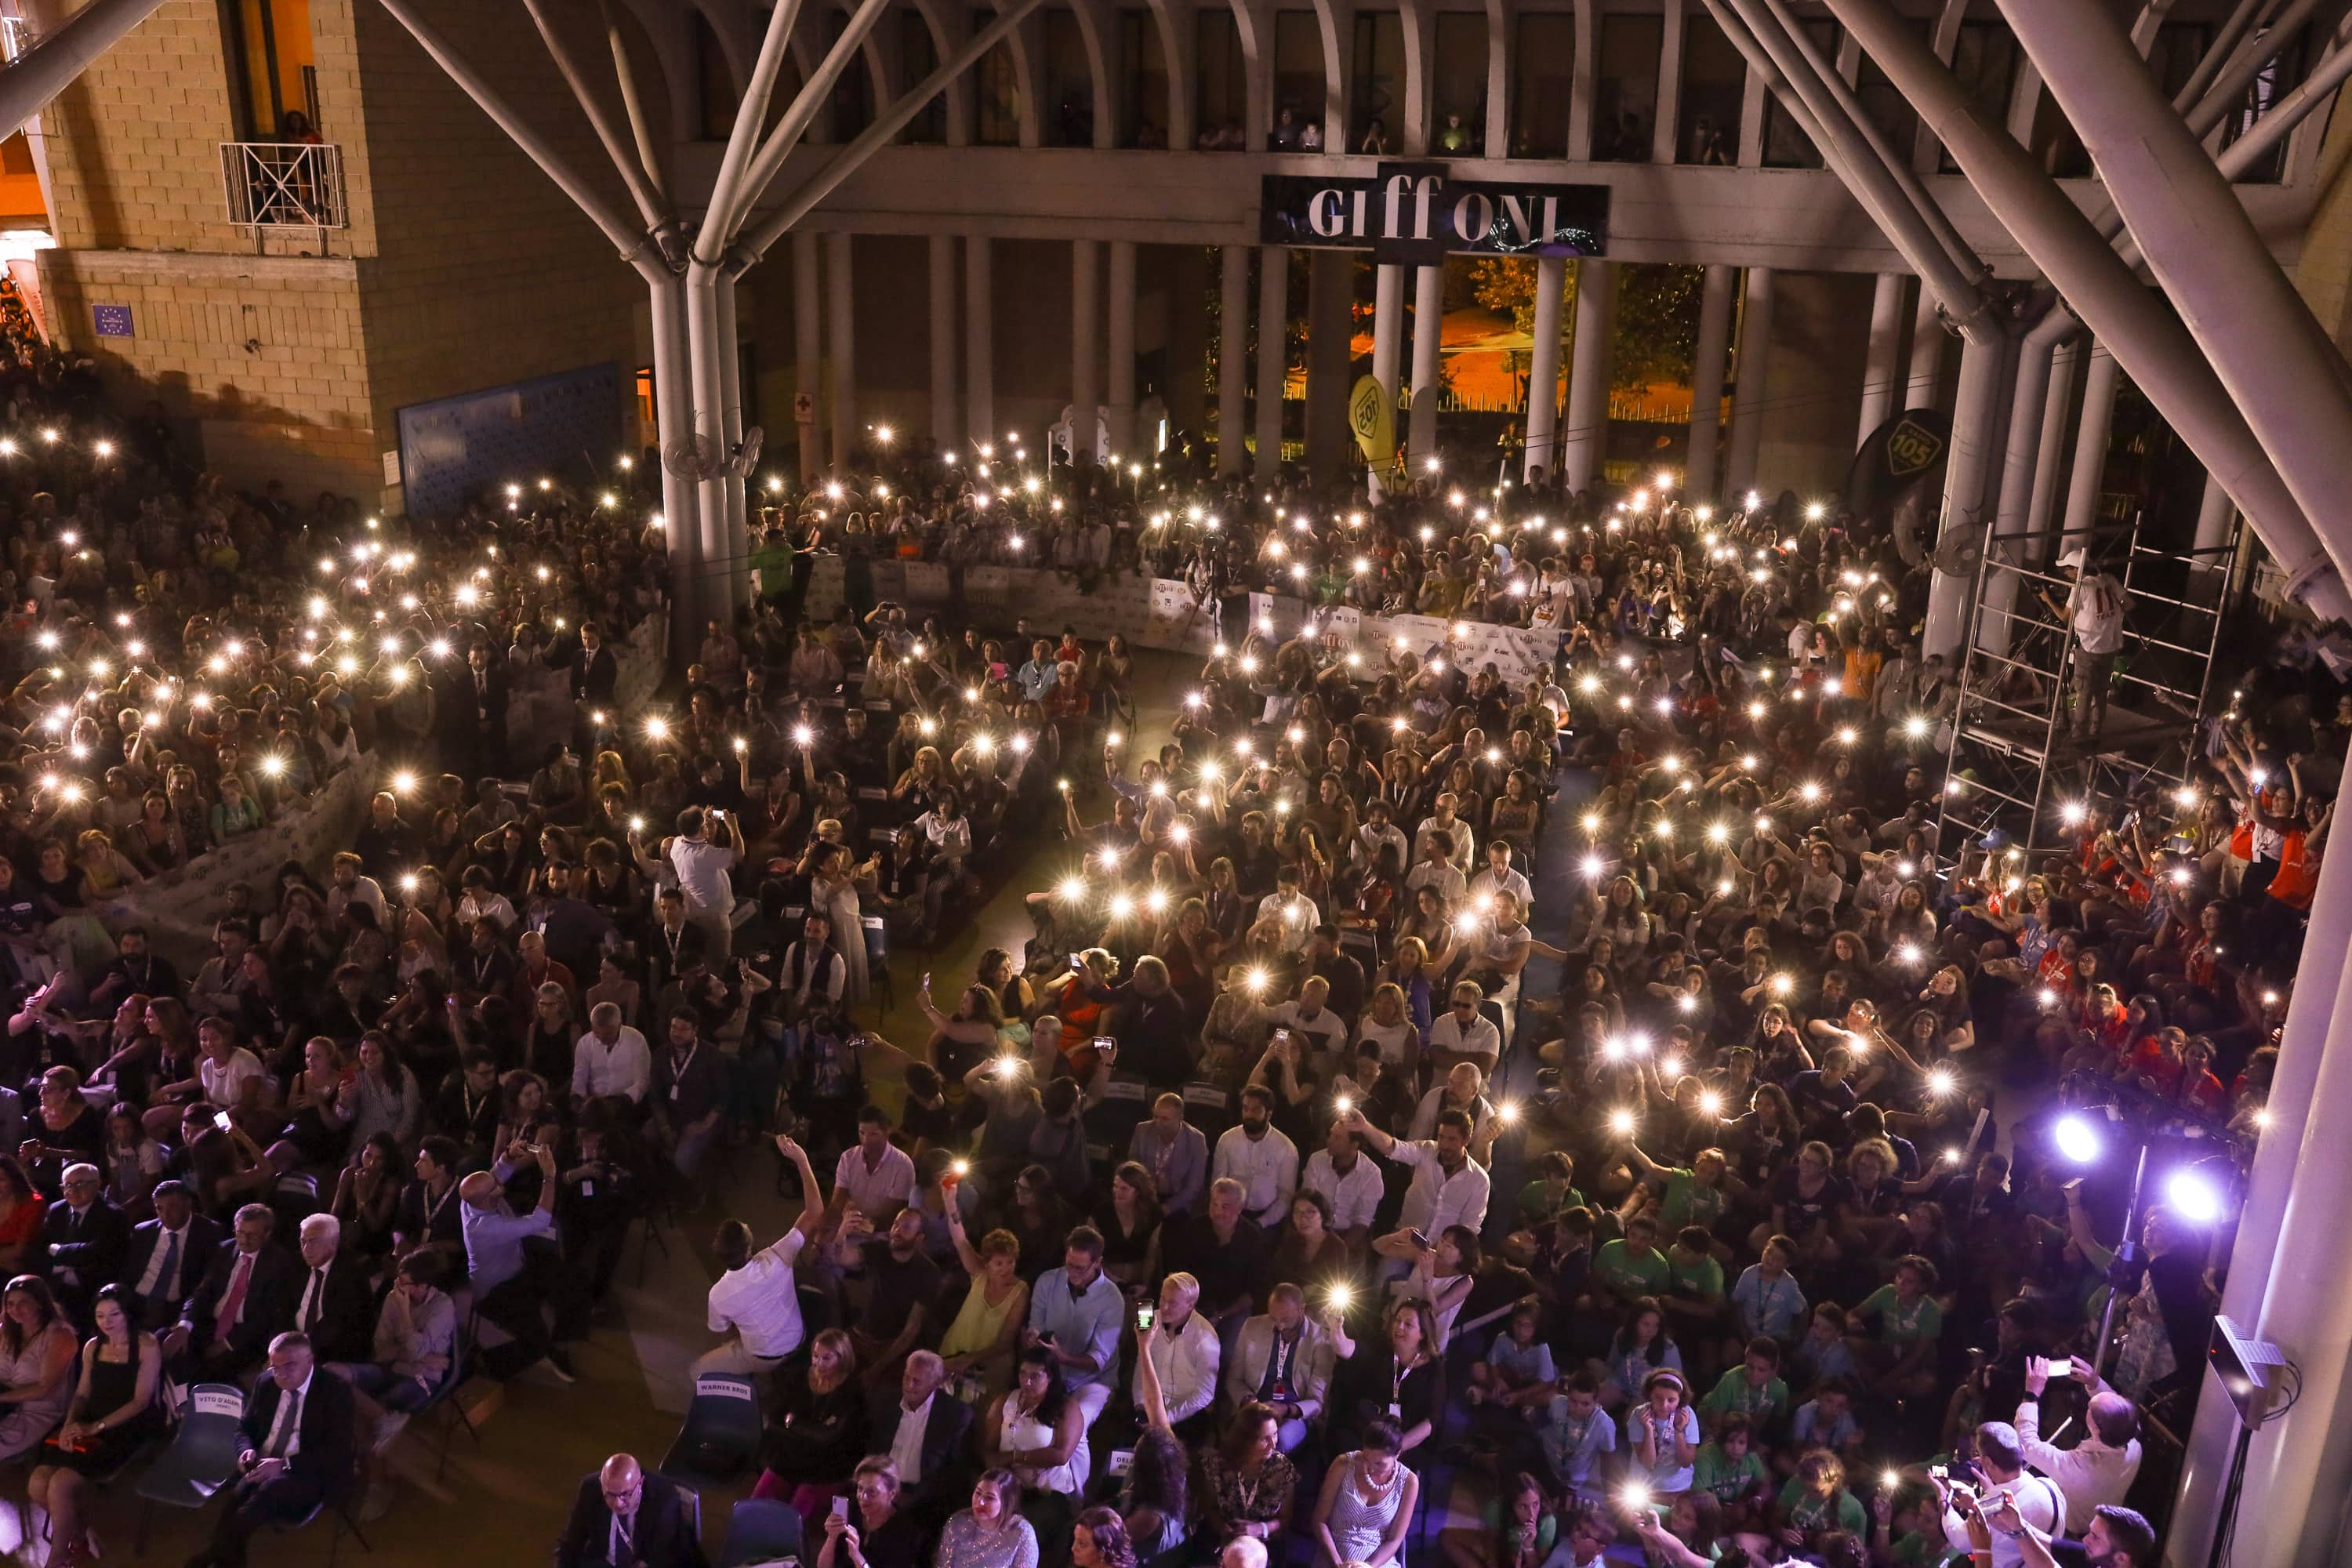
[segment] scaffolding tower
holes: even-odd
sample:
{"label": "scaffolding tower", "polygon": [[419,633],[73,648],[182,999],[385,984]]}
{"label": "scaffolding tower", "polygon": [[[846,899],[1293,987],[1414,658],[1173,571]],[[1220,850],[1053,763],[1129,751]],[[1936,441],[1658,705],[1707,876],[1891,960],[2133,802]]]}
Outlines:
{"label": "scaffolding tower", "polygon": [[[2224,544],[2183,552],[2154,548],[2141,540],[2141,513],[2125,521],[2105,521],[2061,534],[2000,533],[1986,523],[1955,705],[1943,731],[1947,767],[1936,844],[1946,874],[1995,829],[2032,864],[2040,855],[2073,849],[2082,801],[2120,797],[2143,780],[2178,785],[2187,781],[2223,623],[2234,598],[2242,531],[2234,524]],[[2065,560],[2076,550],[2121,584],[2124,641],[2115,658],[2105,719],[2088,736],[2077,735],[2072,718],[2081,650],[2063,607],[2075,580]]]}

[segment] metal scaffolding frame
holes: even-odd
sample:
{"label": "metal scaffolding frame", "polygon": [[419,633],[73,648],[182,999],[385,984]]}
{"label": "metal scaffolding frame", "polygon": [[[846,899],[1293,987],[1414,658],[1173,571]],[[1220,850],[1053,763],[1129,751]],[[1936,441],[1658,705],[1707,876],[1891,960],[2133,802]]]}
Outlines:
{"label": "metal scaffolding frame", "polygon": [[1938,818],[1938,859],[1946,869],[1956,868],[1965,850],[1998,829],[2026,858],[2072,849],[2076,823],[2066,808],[2090,798],[2120,798],[2145,779],[2184,784],[2189,774],[2196,721],[2206,710],[2221,628],[2235,603],[2242,530],[2233,528],[2224,544],[2182,552],[2153,547],[2141,538],[2141,514],[2061,535],[2061,553],[2079,549],[2118,578],[2124,596],[2124,647],[2114,668],[2105,721],[2087,746],[2072,735],[2068,716],[2079,646],[2065,620],[2049,616],[2042,593],[2063,601],[2074,582],[2063,568],[2026,564],[2028,534],[1988,522],[1975,583],[1966,653],[1958,675],[1956,705],[1945,733],[1947,780]]}

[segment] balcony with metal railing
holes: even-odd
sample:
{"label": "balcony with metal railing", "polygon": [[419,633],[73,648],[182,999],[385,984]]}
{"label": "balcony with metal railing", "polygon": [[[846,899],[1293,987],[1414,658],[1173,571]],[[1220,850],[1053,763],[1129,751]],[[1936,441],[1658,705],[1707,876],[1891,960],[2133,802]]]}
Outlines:
{"label": "balcony with metal railing", "polygon": [[308,142],[223,142],[220,146],[227,221],[235,226],[257,229],[341,229],[348,226],[341,150],[337,144]]}

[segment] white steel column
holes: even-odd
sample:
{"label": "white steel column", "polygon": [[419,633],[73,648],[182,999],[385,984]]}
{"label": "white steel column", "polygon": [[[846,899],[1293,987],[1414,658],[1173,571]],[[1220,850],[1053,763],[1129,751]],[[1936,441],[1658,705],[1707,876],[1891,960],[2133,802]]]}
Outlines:
{"label": "white steel column", "polygon": [[1405,268],[1400,264],[1378,264],[1375,268],[1374,341],[1371,374],[1381,386],[1391,417],[1397,406],[1404,342],[1404,314]]}
{"label": "white steel column", "polygon": [[1523,475],[1531,476],[1539,468],[1549,475],[1557,470],[1559,378],[1559,347],[1565,291],[1566,258],[1546,257],[1538,258],[1537,286],[1526,406]]}
{"label": "white steel column", "polygon": [[1727,497],[1743,493],[1755,484],[1769,366],[1775,278],[1770,268],[1748,268],[1746,276],[1745,299],[1738,344],[1738,377],[1735,384],[1725,490]]}
{"label": "white steel column", "polygon": [[942,452],[953,448],[961,437],[956,426],[957,327],[956,316],[955,240],[952,235],[936,234],[928,237],[929,270],[930,425],[933,442]]}
{"label": "white steel column", "polygon": [[1230,243],[1221,248],[1217,472],[1222,476],[1246,472],[1245,436],[1247,367],[1245,354],[1249,305],[1249,247]]}
{"label": "white steel column", "polygon": [[1904,398],[1905,408],[1935,408],[1940,402],[1941,367],[1947,337],[1933,289],[1922,279],[1913,321],[1913,332]]}
{"label": "white steel column", "polygon": [[1883,273],[1876,276],[1865,358],[1856,447],[1897,411],[1897,361],[1901,346],[1902,310],[1907,279],[1902,273]]}
{"label": "white steel column", "polygon": [[802,230],[793,235],[793,268],[796,383],[798,392],[811,401],[812,418],[797,423],[801,480],[804,488],[813,482],[824,467],[817,421],[830,405],[824,381],[824,350],[822,332],[823,305],[819,237],[813,231]]}
{"label": "white steel column", "polygon": [[[698,614],[701,561],[696,482],[672,471],[666,462],[661,467],[663,520],[670,574],[671,642],[678,670],[698,655],[705,618]],[[666,276],[651,283],[650,295],[657,433],[664,444],[692,429],[692,400],[690,361],[681,279]]]}
{"label": "white steel column", "polygon": [[[1722,429],[1722,399],[1737,282],[1737,269],[1727,264],[1711,264],[1706,268],[1695,356],[1692,415],[1689,428],[1685,491],[1705,499],[1717,495]],[[1901,279],[1894,279],[1899,302]]]}
{"label": "white steel column", "polygon": [[1136,409],[1135,357],[1137,247],[1133,240],[1111,240],[1108,245],[1108,404],[1109,410],[1109,438],[1115,458],[1136,461],[1134,424]]}
{"label": "white steel column", "polygon": [[[1946,462],[1945,490],[1937,534],[1937,541],[1950,536],[1980,537],[1987,510],[1987,480],[1991,459],[1991,435],[1997,413],[2007,349],[2006,340],[1996,338],[1966,340]],[[1928,608],[1922,637],[1923,652],[1956,659],[1966,637],[1974,575],[1935,572],[1931,576]]]}
{"label": "white steel column", "polygon": [[2235,515],[2234,504],[2218,479],[2208,474],[2196,523],[2193,548],[2198,557],[2198,571],[2219,574],[2225,570],[2228,559],[2224,552],[2229,545]]}
{"label": "white steel column", "polygon": [[1612,374],[1611,340],[1613,332],[1615,273],[1612,263],[1586,257],[1579,261],[1566,429],[1560,433],[1559,446],[1565,486],[1571,493],[1588,489],[1603,476]]}
{"label": "white steel column", "polygon": [[2026,558],[2030,564],[2045,565],[2052,557],[2058,489],[2063,477],[2063,458],[2065,435],[2074,410],[2074,378],[2084,339],[2079,332],[2055,348],[2049,371],[2047,389],[2041,415],[2041,431],[2026,520],[2029,536]]}
{"label": "white steel column", "polygon": [[[2037,488],[2036,466],[2044,437],[2043,409],[2051,392],[2051,368],[2057,341],[2076,328],[2071,315],[2056,306],[2020,341],[1996,510],[1996,561],[2014,564],[2026,560],[2032,501]],[[2013,612],[2021,578],[1998,568],[1989,568],[1984,596],[1986,612],[1979,622],[1977,645],[1997,653],[2008,652]]]}
{"label": "white steel column", "polygon": [[845,232],[825,235],[831,371],[834,395],[831,414],[832,440],[831,464],[837,470],[845,470],[858,442],[855,340],[852,236]]}
{"label": "white steel column", "polygon": [[2088,544],[2087,531],[2096,521],[2120,370],[2104,343],[2093,344],[2080,412],[2060,553]]}
{"label": "white steel column", "polygon": [[965,237],[966,421],[965,437],[969,442],[992,442],[995,422],[993,401],[992,270],[992,242],[988,237],[975,235]]}
{"label": "white steel column", "polygon": [[1444,269],[1442,265],[1423,266],[1416,270],[1412,366],[1409,455],[1416,477],[1426,471],[1427,461],[1437,454],[1438,419],[1443,321]]}
{"label": "white steel column", "polygon": [[1093,467],[1097,457],[1101,401],[1098,374],[1100,357],[1100,241],[1078,238],[1071,243],[1072,283],[1070,293],[1072,318],[1072,465],[1076,470]]}
{"label": "white steel column", "polygon": [[1259,247],[1255,476],[1262,482],[1269,482],[1278,474],[1281,462],[1284,398],[1287,362],[1286,328],[1287,323],[1289,250],[1284,247]]}

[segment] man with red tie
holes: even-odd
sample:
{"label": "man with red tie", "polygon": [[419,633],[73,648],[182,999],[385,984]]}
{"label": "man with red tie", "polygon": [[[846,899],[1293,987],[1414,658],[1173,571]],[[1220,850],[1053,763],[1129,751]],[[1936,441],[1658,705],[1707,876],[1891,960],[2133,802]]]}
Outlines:
{"label": "man with red tie", "polygon": [[202,1282],[183,1310],[180,1321],[163,1337],[162,1347],[167,1363],[182,1374],[230,1381],[261,1363],[273,1339],[292,1326],[297,1269],[283,1249],[273,1244],[275,1215],[265,1205],[248,1204],[237,1212],[233,1237],[213,1255]]}

